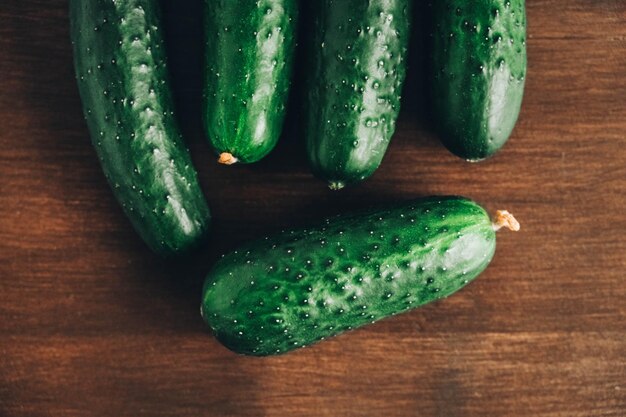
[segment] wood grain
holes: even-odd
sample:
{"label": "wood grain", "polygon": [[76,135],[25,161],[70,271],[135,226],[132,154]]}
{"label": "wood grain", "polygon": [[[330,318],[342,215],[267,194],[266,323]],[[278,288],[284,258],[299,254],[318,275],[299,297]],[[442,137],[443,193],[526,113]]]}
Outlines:
{"label": "wood grain", "polygon": [[[2,0],[0,7],[0,416],[522,416],[578,417],[626,415],[626,2],[619,0],[529,0],[529,65],[527,91],[519,124],[505,150],[490,161],[471,165],[454,158],[441,147],[428,127],[427,98],[420,76],[425,61],[419,19],[402,119],[383,166],[366,184],[334,194],[310,175],[304,159],[297,93],[293,97],[286,134],[273,155],[255,166],[218,167],[199,128],[200,45],[199,1],[166,2],[167,27],[178,113],[215,218],[211,244],[190,261],[165,262],[152,255],[132,231],[105,182],[88,137],[73,76],[65,0]],[[431,194],[463,194],[493,210],[506,207],[522,221],[522,232],[501,235],[495,262],[479,279],[454,297],[292,354],[262,359],[236,356],[219,345],[205,329],[198,314],[201,280],[216,256],[249,238],[352,208]]]}

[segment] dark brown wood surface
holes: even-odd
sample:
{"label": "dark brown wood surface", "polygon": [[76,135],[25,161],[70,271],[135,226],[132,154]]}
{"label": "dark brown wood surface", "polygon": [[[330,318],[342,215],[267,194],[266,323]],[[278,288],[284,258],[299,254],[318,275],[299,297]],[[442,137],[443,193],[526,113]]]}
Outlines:
{"label": "dark brown wood surface", "polygon": [[[626,3],[622,0],[528,0],[529,65],[525,103],[516,131],[506,148],[491,161],[470,165],[450,155],[437,141],[423,115],[428,107],[420,75],[424,62],[418,40],[414,45],[404,110],[396,135],[380,170],[364,185],[333,193],[309,174],[302,147],[297,105],[292,105],[285,137],[270,158],[254,166],[218,167],[200,130],[200,1],[169,2],[165,11],[178,113],[215,218],[210,246],[192,260],[165,263],[149,252],[131,228],[108,188],[89,140],[73,75],[65,0],[1,0],[0,5],[0,416],[549,416],[553,417],[626,416]],[[244,241],[279,228],[303,224],[327,215],[358,207],[433,194],[463,194],[491,209],[509,208],[523,224],[520,233],[501,233],[495,261],[480,278],[453,297],[288,355],[271,358],[250,358],[234,355],[216,342],[204,327],[198,312],[202,278],[217,256]]]}

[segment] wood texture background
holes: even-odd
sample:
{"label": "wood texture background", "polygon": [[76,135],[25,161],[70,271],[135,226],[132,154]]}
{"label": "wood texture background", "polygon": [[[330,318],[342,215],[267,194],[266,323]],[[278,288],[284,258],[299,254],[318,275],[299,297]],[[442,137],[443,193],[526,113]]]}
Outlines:
{"label": "wood texture background", "polygon": [[[626,2],[622,0],[528,0],[529,66],[525,104],[513,138],[496,158],[480,164],[467,164],[450,155],[430,132],[420,72],[424,64],[419,41],[414,42],[411,72],[399,129],[381,169],[364,185],[333,194],[309,174],[302,148],[297,106],[292,106],[285,136],[273,155],[255,166],[218,167],[199,128],[200,1],[170,2],[165,9],[178,114],[215,217],[211,244],[196,259],[175,263],[161,261],[144,247],[115,203],[90,144],[73,76],[65,0],[1,0],[0,5],[0,416],[549,416],[553,417],[626,416]],[[477,281],[449,299],[285,356],[261,359],[236,356],[219,345],[204,327],[198,312],[201,280],[217,255],[246,240],[281,227],[298,225],[351,208],[433,194],[463,194],[493,210],[505,207],[515,213],[523,225],[520,233],[501,233],[495,262]]]}

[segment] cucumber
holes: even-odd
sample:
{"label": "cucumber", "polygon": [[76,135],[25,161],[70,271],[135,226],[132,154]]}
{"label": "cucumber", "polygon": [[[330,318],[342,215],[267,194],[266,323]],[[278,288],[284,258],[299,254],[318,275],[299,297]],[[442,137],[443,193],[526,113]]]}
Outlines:
{"label": "cucumber", "polygon": [[224,345],[238,353],[260,356],[283,353],[447,296],[461,288],[485,269],[494,255],[496,241],[494,230],[503,225],[519,228],[512,216],[506,212],[499,212],[495,228],[484,209],[474,202],[460,197],[433,197],[399,205],[394,208],[335,217],[316,228],[283,232],[278,235],[250,243],[221,258],[209,273],[204,285],[201,311],[205,321]]}
{"label": "cucumber", "polygon": [[86,120],[105,175],[122,207],[137,231],[150,248],[162,255],[172,255],[184,252],[196,245],[203,239],[208,228],[210,215],[187,150],[181,138],[173,113],[173,105],[167,77],[166,62],[157,1],[141,0],[112,1],[108,0],[70,0],[71,33],[76,74]]}
{"label": "cucumber", "polygon": [[309,79],[307,85],[307,99],[308,107],[305,118],[305,130],[308,158],[314,174],[328,182],[331,189],[338,189],[369,177],[380,165],[394,131],[400,106],[400,97],[406,71],[406,56],[410,34],[411,0],[346,0],[340,1],[322,0],[312,5],[312,37],[309,56]]}
{"label": "cucumber", "polygon": [[247,0],[239,1],[205,0],[205,77],[203,107],[204,124],[207,135],[214,150],[220,155],[219,162],[226,164],[256,162],[264,157],[275,147],[282,130],[291,79],[295,46],[298,0]]}
{"label": "cucumber", "polygon": [[433,3],[434,26],[433,43],[432,92],[434,117],[438,132],[445,146],[453,153],[467,160],[478,161],[491,156],[503,146],[511,134],[518,118],[523,97],[527,62],[526,51],[526,21],[524,0],[480,0],[471,2],[460,0],[441,0]]}

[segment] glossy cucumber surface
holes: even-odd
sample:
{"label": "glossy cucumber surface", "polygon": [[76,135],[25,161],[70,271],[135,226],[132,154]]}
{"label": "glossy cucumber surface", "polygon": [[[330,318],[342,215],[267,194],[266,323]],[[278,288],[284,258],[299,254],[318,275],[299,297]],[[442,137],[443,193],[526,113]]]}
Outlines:
{"label": "glossy cucumber surface", "polygon": [[310,7],[313,21],[309,53],[306,112],[304,128],[308,157],[314,174],[327,181],[333,190],[369,177],[380,165],[394,131],[400,106],[400,97],[406,71],[406,56],[410,34],[411,0],[322,0],[314,2]]}
{"label": "glossy cucumber surface", "polygon": [[163,255],[172,255],[185,252],[202,240],[208,228],[210,215],[187,150],[181,138],[174,116],[157,1],[141,0],[70,0],[71,37],[73,45],[76,74],[86,120],[105,175],[123,209],[142,238],[154,251]]}
{"label": "glossy cucumber surface", "polygon": [[207,276],[203,292],[202,311],[204,319],[219,340],[235,352],[252,355],[267,355],[283,353],[433,301],[449,295],[460,289],[485,269],[494,255],[496,243],[494,228],[485,210],[472,201],[459,197],[433,197],[402,204],[392,208],[335,217],[314,228],[289,231],[245,245],[219,260]]}
{"label": "glossy cucumber surface", "polygon": [[235,162],[250,163],[260,160],[274,148],[281,134],[291,80],[296,34],[298,0],[243,0],[239,1],[205,0],[205,55],[204,126],[211,144],[223,163],[231,164]]}
{"label": "glossy cucumber surface", "polygon": [[523,97],[527,64],[526,49],[526,21],[524,0],[480,0],[476,1],[443,0],[433,2],[434,29],[432,52],[432,84],[433,110],[438,130],[444,144],[450,151],[463,158],[472,161],[482,160],[492,155],[502,147],[511,134],[518,118]]}

